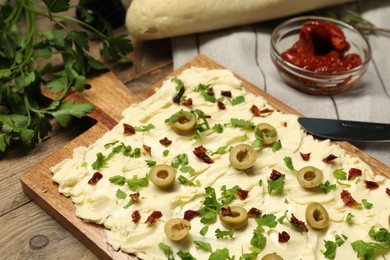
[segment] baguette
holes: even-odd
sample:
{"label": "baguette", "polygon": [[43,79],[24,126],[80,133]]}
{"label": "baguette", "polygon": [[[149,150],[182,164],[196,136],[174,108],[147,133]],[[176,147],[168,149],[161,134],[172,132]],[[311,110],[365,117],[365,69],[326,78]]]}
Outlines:
{"label": "baguette", "polygon": [[353,0],[196,0],[133,0],[128,9],[126,17],[126,25],[130,35],[143,40],[166,38],[175,36],[208,31],[258,22],[290,15],[352,1]]}

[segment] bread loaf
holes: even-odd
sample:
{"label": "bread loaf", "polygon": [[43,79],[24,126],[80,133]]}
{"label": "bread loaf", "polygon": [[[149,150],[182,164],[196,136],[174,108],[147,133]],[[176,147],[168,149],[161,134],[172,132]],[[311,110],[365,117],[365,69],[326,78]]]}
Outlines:
{"label": "bread loaf", "polygon": [[139,39],[156,39],[207,31],[258,22],[290,15],[351,1],[353,0],[167,0],[133,0],[128,8],[126,19],[126,25],[130,34]]}

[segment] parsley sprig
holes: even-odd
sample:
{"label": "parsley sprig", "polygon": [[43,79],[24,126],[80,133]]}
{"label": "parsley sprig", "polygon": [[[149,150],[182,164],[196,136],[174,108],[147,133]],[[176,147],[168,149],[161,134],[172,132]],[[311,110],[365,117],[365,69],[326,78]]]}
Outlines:
{"label": "parsley sprig", "polygon": [[[101,53],[105,62],[125,57],[132,49],[131,41],[124,35],[103,34],[91,26],[73,17],[58,14],[74,7],[69,5],[70,0],[57,1],[53,0],[36,1],[30,0],[16,0],[14,1],[4,1],[0,6],[0,65],[0,151],[5,151],[14,141],[20,141],[34,147],[52,131],[52,121],[53,117],[62,127],[68,127],[74,117],[81,118],[94,109],[93,104],[83,103],[76,103],[72,100],[63,101],[70,92],[72,87],[77,91],[83,91],[88,76],[107,71],[107,67],[89,55],[89,35],[84,31],[77,31],[66,28],[64,21],[80,24],[94,33],[95,38],[99,39],[102,43]],[[37,18],[41,16],[62,29],[42,32],[38,31]],[[49,60],[52,56],[60,57],[62,61],[62,68],[55,68]],[[60,93],[51,101],[44,97],[42,89],[48,90],[54,93]],[[25,30],[21,31],[16,24],[23,20],[25,25]],[[37,64],[46,64],[41,67]]]}

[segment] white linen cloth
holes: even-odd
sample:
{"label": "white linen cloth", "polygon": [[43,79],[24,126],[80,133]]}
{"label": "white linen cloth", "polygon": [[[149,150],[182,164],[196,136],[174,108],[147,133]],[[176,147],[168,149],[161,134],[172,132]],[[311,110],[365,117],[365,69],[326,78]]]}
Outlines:
{"label": "white linen cloth", "polygon": [[[276,20],[216,31],[177,37],[171,39],[173,55],[173,64],[175,69],[181,66],[198,54],[203,54],[219,63],[225,67],[241,76],[256,86],[308,117],[314,117],[364,121],[390,123],[390,34],[384,35],[370,35],[369,39],[372,49],[372,60],[366,73],[360,81],[345,93],[328,97],[308,95],[300,92],[286,85],[279,75],[270,58],[270,37],[273,30],[280,22],[289,18],[284,18]],[[324,15],[330,12],[338,13],[348,9],[356,11],[378,27],[390,28],[390,0],[372,0],[368,1],[359,1],[309,13],[316,15]],[[353,143],[359,148],[390,167],[390,142],[384,143]]]}

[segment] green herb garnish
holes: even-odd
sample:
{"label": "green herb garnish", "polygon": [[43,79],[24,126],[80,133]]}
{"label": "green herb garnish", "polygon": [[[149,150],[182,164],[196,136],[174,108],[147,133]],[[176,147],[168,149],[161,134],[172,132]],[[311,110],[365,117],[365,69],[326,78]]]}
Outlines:
{"label": "green herb garnish", "polygon": [[294,168],[293,163],[291,157],[285,156],[287,157],[283,157],[285,158],[283,159],[287,167],[291,172],[295,173],[299,172]]}
{"label": "green herb garnish", "polygon": [[249,129],[254,129],[255,127],[254,123],[248,120],[233,118],[231,118],[230,122],[233,127],[237,127]]}
{"label": "green herb garnish", "polygon": [[178,179],[183,185],[190,186],[194,186],[194,187],[196,186],[193,182],[189,180],[185,177],[182,175],[181,174],[178,178]]}
{"label": "green herb garnish", "polygon": [[332,184],[328,181],[326,181],[326,182],[320,185],[319,187],[324,193],[328,193],[331,192],[331,191],[336,189],[336,184]]}
{"label": "green herb garnish", "polygon": [[155,126],[153,124],[149,123],[148,125],[144,126],[135,126],[134,129],[136,132],[145,132],[150,131],[150,130],[155,128]]}
{"label": "green herb garnish", "polygon": [[[107,71],[107,67],[90,55],[89,50],[89,44],[92,40],[85,31],[78,31],[65,27],[68,22],[76,23],[88,29],[94,33],[94,38],[103,42],[101,52],[105,61],[122,58],[132,51],[131,41],[124,35],[113,36],[112,30],[107,30],[103,33],[91,26],[71,16],[57,14],[66,11],[75,6],[69,4],[70,0],[57,1],[51,0],[39,1],[25,0],[23,1],[3,1],[1,5],[0,24],[1,39],[0,50],[0,102],[1,106],[0,119],[0,151],[4,151],[16,140],[26,143],[34,147],[49,134],[53,127],[50,120],[54,118],[63,127],[68,127],[74,117],[80,118],[85,116],[94,109],[94,105],[87,103],[77,103],[73,100],[64,100],[71,93],[72,88],[79,92],[84,90],[87,76]],[[62,28],[65,30],[52,30],[40,32],[37,21],[40,17],[47,18],[47,21],[53,24],[53,28]],[[44,89],[55,93],[62,92],[49,103],[43,96]],[[61,59],[59,64],[52,64],[49,59],[54,55]],[[20,30],[18,24],[24,22],[25,30]]]}
{"label": "green herb garnish", "polygon": [[284,174],[276,180],[275,181],[271,180],[267,180],[268,186],[267,185],[268,193],[271,194],[272,194],[273,190],[275,193],[279,193],[283,190],[285,181],[285,176]]}
{"label": "green herb garnish", "polygon": [[235,234],[235,230],[233,227],[231,230],[223,231],[218,228],[219,229],[215,230],[215,235],[217,239],[221,239],[226,237],[233,238],[234,232]]}
{"label": "green herb garnish", "polygon": [[185,252],[180,250],[180,251],[177,252],[177,255],[183,260],[196,260],[196,258],[192,256],[189,252]]}
{"label": "green herb garnish", "polygon": [[231,104],[234,106],[239,104],[245,102],[245,97],[243,96],[238,96],[230,100]]}
{"label": "green herb garnish", "polygon": [[135,175],[129,180],[127,180],[127,184],[130,189],[130,190],[135,191],[139,189],[141,187],[146,187],[149,183],[148,175],[143,178],[139,178],[137,177],[139,176]]}
{"label": "green herb garnish", "polygon": [[159,247],[164,253],[168,260],[174,260],[173,251],[171,247],[161,242],[160,242],[158,246],[159,246]]}
{"label": "green herb garnish", "polygon": [[347,180],[347,173],[341,169],[337,169],[333,172],[333,176],[338,180]]}
{"label": "green herb garnish", "polygon": [[210,243],[201,241],[193,241],[197,248],[201,249],[207,252],[211,252],[210,253],[213,251],[211,246]]}

